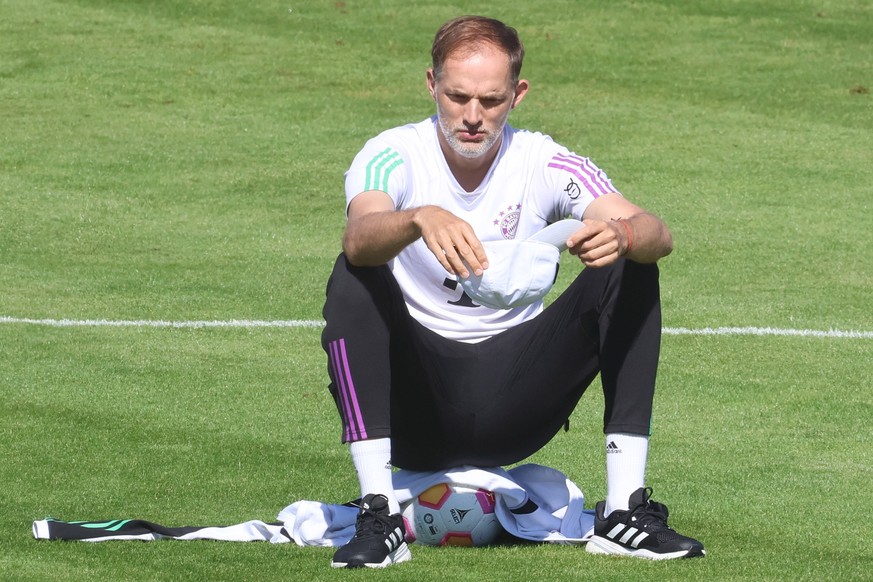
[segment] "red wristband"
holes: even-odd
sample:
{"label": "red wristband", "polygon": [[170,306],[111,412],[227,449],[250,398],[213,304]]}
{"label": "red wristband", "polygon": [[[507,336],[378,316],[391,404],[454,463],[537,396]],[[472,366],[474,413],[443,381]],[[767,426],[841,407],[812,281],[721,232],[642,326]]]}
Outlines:
{"label": "red wristband", "polygon": [[626,220],[622,219],[619,219],[619,222],[623,224],[626,230],[627,236],[627,244],[626,249],[624,254],[626,255],[631,251],[633,243],[633,239],[632,235],[631,230]]}

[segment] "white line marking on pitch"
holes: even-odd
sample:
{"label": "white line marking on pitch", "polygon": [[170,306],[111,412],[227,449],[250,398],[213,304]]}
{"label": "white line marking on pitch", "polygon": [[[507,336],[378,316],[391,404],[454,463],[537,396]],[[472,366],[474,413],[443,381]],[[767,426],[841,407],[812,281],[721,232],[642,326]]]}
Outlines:
{"label": "white line marking on pitch", "polygon": [[[242,320],[184,321],[86,319],[82,320],[64,319],[37,319],[0,316],[0,324],[25,324],[55,327],[142,327],[165,328],[319,328],[325,326],[322,320]],[[865,331],[790,329],[767,327],[712,327],[699,328],[665,327],[662,332],[666,335],[722,336],[775,336],[868,339],[873,339],[873,332]]]}
{"label": "white line marking on pitch", "polygon": [[767,327],[723,327],[711,328],[663,328],[663,333],[667,335],[694,335],[698,336],[713,335],[727,336],[732,335],[755,336],[788,336],[811,337],[838,338],[861,339],[873,339],[873,332],[836,330],[786,329]]}
{"label": "white line marking on pitch", "polygon": [[287,320],[269,321],[247,320],[205,321],[172,321],[150,320],[117,320],[95,319],[78,320],[64,319],[39,319],[4,317],[0,317],[0,323],[15,323],[48,326],[53,327],[143,327],[166,328],[304,328],[323,327],[324,322],[315,320]]}

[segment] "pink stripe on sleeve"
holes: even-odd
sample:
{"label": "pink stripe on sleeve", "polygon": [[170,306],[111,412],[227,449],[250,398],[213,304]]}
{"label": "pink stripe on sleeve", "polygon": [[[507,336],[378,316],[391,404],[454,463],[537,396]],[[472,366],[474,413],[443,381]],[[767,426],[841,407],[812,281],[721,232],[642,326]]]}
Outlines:
{"label": "pink stripe on sleeve", "polygon": [[595,198],[605,194],[611,193],[616,191],[610,180],[606,177],[605,173],[590,161],[590,159],[574,155],[556,154],[548,165],[548,167],[568,172],[580,180],[588,192]]}

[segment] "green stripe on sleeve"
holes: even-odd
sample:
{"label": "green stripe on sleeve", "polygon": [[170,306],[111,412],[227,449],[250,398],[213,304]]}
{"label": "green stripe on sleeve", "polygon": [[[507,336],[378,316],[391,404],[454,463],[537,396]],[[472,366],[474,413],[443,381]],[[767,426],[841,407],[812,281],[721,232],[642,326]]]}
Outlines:
{"label": "green stripe on sleeve", "polygon": [[364,190],[379,190],[387,192],[388,188],[388,183],[391,172],[404,163],[398,152],[390,148],[386,148],[372,159],[367,166],[365,179]]}

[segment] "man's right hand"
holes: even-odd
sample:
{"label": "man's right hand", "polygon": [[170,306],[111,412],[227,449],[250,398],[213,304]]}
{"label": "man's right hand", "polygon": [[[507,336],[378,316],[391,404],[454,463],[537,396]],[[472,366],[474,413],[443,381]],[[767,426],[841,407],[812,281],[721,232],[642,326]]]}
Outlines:
{"label": "man's right hand", "polygon": [[425,243],[440,263],[449,273],[465,279],[470,276],[470,269],[477,276],[481,276],[484,270],[488,268],[487,257],[483,246],[470,225],[452,213],[437,206],[425,206],[417,209],[413,215],[413,221],[417,226]]}
{"label": "man's right hand", "polygon": [[469,224],[450,212],[436,206],[427,206],[406,210],[395,210],[392,199],[383,191],[367,191],[356,196],[348,207],[348,221],[343,239],[343,250],[350,262],[358,266],[374,266],[385,264],[418,238],[422,238],[429,249],[448,273],[465,278],[470,277],[470,271],[479,276],[488,266],[484,248]]}

